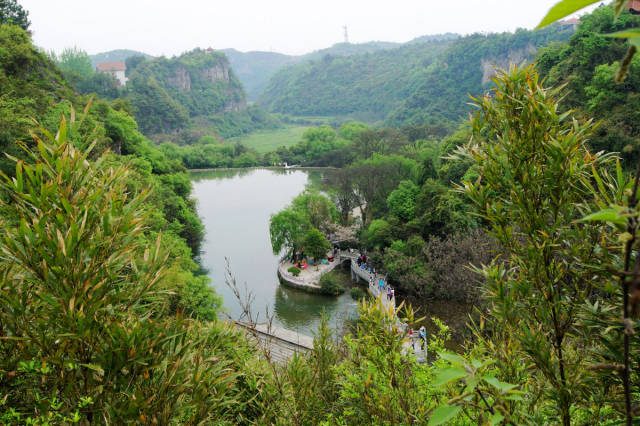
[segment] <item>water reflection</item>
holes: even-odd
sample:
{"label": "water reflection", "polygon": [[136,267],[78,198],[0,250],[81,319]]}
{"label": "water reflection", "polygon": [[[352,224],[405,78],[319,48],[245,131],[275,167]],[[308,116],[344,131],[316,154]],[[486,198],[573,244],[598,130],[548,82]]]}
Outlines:
{"label": "water reflection", "polygon": [[323,309],[333,316],[333,326],[340,324],[342,320],[356,312],[356,305],[347,293],[337,298],[309,294],[280,286],[276,275],[278,259],[272,252],[269,237],[269,217],[283,208],[312,182],[319,182],[323,173],[319,171],[248,169],[235,169],[191,173],[198,213],[205,227],[205,236],[200,257],[203,268],[207,270],[215,289],[223,298],[227,313],[233,318],[239,318],[243,311],[231,291],[225,284],[225,258],[229,258],[232,273],[241,287],[245,287],[255,296],[252,308],[254,315],[258,315],[260,320],[265,320],[268,313],[274,315],[275,324],[309,334],[318,327]]}
{"label": "water reflection", "polygon": [[274,310],[277,317],[287,328],[294,329],[301,328],[310,329],[319,324],[323,310],[330,318],[330,328],[340,328],[344,321],[355,318],[356,314],[356,302],[346,293],[338,297],[332,297],[319,295],[315,295],[281,286],[276,289]]}

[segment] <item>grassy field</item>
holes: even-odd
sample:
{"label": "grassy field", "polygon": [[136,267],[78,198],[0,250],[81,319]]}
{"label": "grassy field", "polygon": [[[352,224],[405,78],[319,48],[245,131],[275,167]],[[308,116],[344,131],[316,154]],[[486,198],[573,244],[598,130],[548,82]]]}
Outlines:
{"label": "grassy field", "polygon": [[309,126],[287,126],[279,129],[260,131],[230,139],[233,142],[240,142],[248,147],[253,148],[262,154],[276,149],[281,146],[291,146],[302,140],[302,135]]}

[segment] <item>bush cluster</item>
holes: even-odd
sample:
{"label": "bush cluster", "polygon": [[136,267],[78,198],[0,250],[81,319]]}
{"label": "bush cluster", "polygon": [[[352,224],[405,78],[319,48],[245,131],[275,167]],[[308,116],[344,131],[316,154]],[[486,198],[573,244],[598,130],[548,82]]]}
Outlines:
{"label": "bush cluster", "polygon": [[331,295],[338,295],[344,293],[345,289],[342,285],[338,277],[331,273],[325,273],[321,278],[319,284],[324,293]]}

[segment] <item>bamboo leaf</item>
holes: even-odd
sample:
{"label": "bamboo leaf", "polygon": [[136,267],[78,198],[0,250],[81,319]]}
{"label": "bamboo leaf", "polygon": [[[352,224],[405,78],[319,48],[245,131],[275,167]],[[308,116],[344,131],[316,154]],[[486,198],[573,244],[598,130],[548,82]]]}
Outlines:
{"label": "bamboo leaf", "polygon": [[80,364],[80,365],[90,369],[97,372],[99,375],[104,376],[104,368],[103,370],[100,366],[93,364]]}
{"label": "bamboo leaf", "polygon": [[615,0],[614,4],[615,4],[614,8],[615,12],[615,17],[617,20],[617,18],[620,14],[629,1],[627,0]]}
{"label": "bamboo leaf", "polygon": [[540,29],[561,19],[592,4],[599,2],[601,0],[562,0],[552,7],[547,14],[536,28],[536,29]]}
{"label": "bamboo leaf", "polygon": [[438,352],[438,355],[443,359],[448,361],[462,366],[466,364],[466,360],[458,355],[448,352]]}
{"label": "bamboo leaf", "polygon": [[443,369],[438,372],[434,380],[433,385],[434,387],[438,387],[453,381],[467,376],[468,372],[464,368],[460,367],[448,367],[450,368]]}
{"label": "bamboo leaf", "polygon": [[429,422],[429,426],[437,426],[442,424],[446,422],[454,417],[461,411],[462,407],[453,405],[455,406],[446,406],[437,408],[432,414]]}
{"label": "bamboo leaf", "polygon": [[633,38],[640,37],[640,28],[630,28],[618,32],[606,34],[603,34],[603,36],[613,38]]}
{"label": "bamboo leaf", "polygon": [[485,376],[484,375],[483,380],[490,384],[503,393],[505,393],[511,390],[516,387],[518,386],[504,382],[502,382],[494,377],[490,376]]}
{"label": "bamboo leaf", "polygon": [[603,221],[618,224],[626,224],[627,218],[619,215],[618,211],[614,209],[603,209],[598,212],[588,215],[583,218],[579,220],[579,222],[598,221]]}

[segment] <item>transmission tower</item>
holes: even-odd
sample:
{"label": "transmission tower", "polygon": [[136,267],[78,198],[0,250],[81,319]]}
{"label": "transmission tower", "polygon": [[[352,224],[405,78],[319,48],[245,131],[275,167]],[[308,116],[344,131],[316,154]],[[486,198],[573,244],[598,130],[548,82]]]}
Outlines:
{"label": "transmission tower", "polygon": [[344,31],[344,43],[349,43],[348,34],[347,26],[346,25],[343,27]]}

